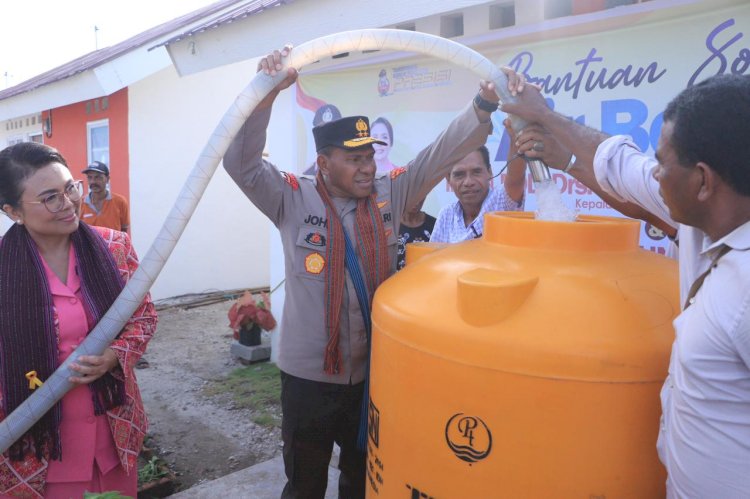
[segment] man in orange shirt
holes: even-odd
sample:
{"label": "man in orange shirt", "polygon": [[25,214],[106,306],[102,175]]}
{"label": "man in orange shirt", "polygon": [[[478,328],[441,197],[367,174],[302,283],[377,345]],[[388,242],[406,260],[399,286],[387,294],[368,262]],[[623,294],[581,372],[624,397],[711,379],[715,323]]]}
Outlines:
{"label": "man in orange shirt", "polygon": [[111,192],[108,187],[109,181],[109,169],[107,165],[99,161],[95,161],[82,171],[86,175],[89,188],[89,192],[81,206],[81,218],[86,224],[105,227],[128,233],[130,224],[128,201],[122,196]]}

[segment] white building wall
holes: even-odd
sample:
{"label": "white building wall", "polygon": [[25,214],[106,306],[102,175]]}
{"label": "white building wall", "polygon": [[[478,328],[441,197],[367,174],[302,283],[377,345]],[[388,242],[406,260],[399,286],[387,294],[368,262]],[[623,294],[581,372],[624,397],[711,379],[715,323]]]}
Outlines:
{"label": "white building wall", "polygon": [[[38,136],[42,134],[42,126],[41,113],[37,114],[22,116],[17,118],[0,121],[0,150],[19,140],[27,142],[31,140],[32,136]],[[10,219],[4,215],[0,213],[0,237],[10,228],[12,224]]]}
{"label": "white building wall", "polygon": [[522,25],[531,24],[543,21],[545,18],[545,7],[544,0],[524,0],[520,1],[515,1],[515,9],[516,25]]}
{"label": "white building wall", "polygon": [[466,9],[463,12],[464,36],[473,36],[487,33],[489,26],[489,6],[483,5],[483,6]]}
{"label": "white building wall", "polygon": [[[291,2],[281,7],[268,9],[257,15],[253,15],[224,24],[215,29],[209,29],[170,44],[168,50],[180,74],[184,75],[202,71],[218,66],[239,61],[269,52],[288,43],[298,46],[303,43],[325,35],[350,30],[390,26],[409,22],[422,16],[426,17],[448,11],[459,10],[490,3],[490,0],[387,0],[375,4],[345,0],[309,0]],[[417,29],[423,30],[418,24]]]}
{"label": "white building wall", "polygon": [[4,148],[17,140],[30,141],[32,136],[37,136],[42,135],[42,122],[41,113],[26,115],[11,119],[0,121],[0,149]]}
{"label": "white building wall", "polygon": [[[134,245],[140,254],[145,254],[161,227],[205,143],[231,103],[250,80],[256,65],[255,61],[247,61],[180,78],[173,67],[166,69],[131,86],[129,92],[131,212]],[[220,165],[174,251],[151,291],[155,299],[209,290],[269,286],[269,234],[273,226],[249,201],[231,180]],[[289,149],[283,134],[275,133],[271,137],[281,137],[279,150]],[[275,122],[284,113],[274,114]]]}

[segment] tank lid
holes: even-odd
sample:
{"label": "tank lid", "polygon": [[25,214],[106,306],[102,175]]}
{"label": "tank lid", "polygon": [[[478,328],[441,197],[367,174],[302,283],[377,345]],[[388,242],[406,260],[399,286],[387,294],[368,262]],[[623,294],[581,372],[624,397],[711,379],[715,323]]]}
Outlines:
{"label": "tank lid", "polygon": [[494,212],[485,215],[483,239],[487,242],[520,247],[582,252],[627,251],[638,249],[640,222],[635,220],[589,215],[578,215],[576,222],[564,222],[536,220],[532,212]]}

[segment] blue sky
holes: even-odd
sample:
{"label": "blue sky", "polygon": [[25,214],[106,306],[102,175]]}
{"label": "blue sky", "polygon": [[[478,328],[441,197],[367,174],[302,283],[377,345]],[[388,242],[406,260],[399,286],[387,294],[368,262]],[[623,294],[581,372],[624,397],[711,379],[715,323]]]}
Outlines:
{"label": "blue sky", "polygon": [[[214,0],[37,0],[31,3],[21,0],[4,0],[2,8],[3,26],[0,30],[0,90],[12,86],[94,50],[98,39],[98,48],[110,46],[159,24],[215,2]],[[95,35],[94,25],[99,28]]]}

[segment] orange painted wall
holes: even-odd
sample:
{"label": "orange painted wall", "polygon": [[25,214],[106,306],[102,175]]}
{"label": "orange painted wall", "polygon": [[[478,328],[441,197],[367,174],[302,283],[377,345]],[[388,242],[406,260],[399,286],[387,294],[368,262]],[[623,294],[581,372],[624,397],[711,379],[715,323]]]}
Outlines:
{"label": "orange painted wall", "polygon": [[[125,197],[129,202],[129,151],[128,128],[128,89],[125,88],[111,95],[52,109],[52,136],[44,136],[44,143],[59,150],[66,159],[75,179],[86,179],[81,172],[87,165],[87,123],[109,119],[110,159],[110,180],[111,190]],[[47,118],[50,111],[44,111],[43,120]]]}

